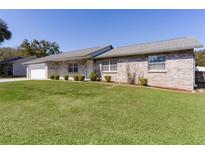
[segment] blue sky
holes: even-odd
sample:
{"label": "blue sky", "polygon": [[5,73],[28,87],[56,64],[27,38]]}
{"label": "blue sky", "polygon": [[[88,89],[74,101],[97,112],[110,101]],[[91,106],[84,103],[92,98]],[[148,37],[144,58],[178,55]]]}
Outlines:
{"label": "blue sky", "polygon": [[108,45],[111,44],[115,47],[160,40],[186,36],[194,36],[200,40],[205,45],[205,10],[0,10],[0,18],[6,21],[13,34],[12,39],[3,43],[3,46],[16,47],[25,39],[33,40],[34,39],[45,39],[50,41],[54,41],[58,43],[61,51],[67,51],[98,46]]}

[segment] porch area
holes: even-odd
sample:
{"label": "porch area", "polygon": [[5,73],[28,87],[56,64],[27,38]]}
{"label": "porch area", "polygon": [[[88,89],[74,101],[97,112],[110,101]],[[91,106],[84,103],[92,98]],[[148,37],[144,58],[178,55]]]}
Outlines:
{"label": "porch area", "polygon": [[48,78],[53,75],[59,75],[61,80],[62,78],[63,80],[64,75],[68,75],[69,77],[69,79],[73,79],[73,75],[81,75],[86,77],[84,78],[88,80],[89,78],[90,73],[93,71],[93,60],[89,60],[85,59],[87,60],[77,60],[61,61],[57,61],[47,62],[47,66]]}

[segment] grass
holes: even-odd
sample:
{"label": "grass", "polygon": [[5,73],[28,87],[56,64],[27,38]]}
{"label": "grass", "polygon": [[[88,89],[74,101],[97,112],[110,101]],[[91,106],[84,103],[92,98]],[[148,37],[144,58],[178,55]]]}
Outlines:
{"label": "grass", "polygon": [[188,93],[139,87],[116,85],[118,84],[103,84],[87,82],[43,81],[17,81],[19,82],[3,83],[0,84],[0,144],[205,144],[205,94],[199,93]]}

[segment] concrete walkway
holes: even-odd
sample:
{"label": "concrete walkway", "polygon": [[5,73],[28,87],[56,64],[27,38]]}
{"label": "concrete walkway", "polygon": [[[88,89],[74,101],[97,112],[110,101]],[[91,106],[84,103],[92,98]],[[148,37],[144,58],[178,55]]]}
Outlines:
{"label": "concrete walkway", "polygon": [[29,80],[26,78],[0,78],[0,83],[3,82],[9,82],[20,81]]}

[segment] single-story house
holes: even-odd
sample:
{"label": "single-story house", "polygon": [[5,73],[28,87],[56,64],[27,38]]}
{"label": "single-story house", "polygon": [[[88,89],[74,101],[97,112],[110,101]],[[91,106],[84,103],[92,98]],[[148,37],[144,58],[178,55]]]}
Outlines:
{"label": "single-story house", "polygon": [[112,81],[124,83],[133,80],[137,83],[139,78],[143,77],[148,79],[148,85],[152,86],[170,88],[188,90],[192,91],[194,87],[195,83],[195,68],[194,49],[203,47],[201,43],[197,39],[190,37],[183,37],[174,39],[160,41],[127,46],[115,48],[111,45],[108,46],[85,49],[69,52],[65,52],[61,54],[53,55],[38,59],[25,63],[27,66],[27,77],[31,79],[48,79],[50,75],[60,75],[62,78],[64,74],[68,74],[70,78],[75,74],[79,74],[84,75],[88,80],[89,74],[93,71],[97,72],[98,76],[103,80],[105,75],[110,75]]}
{"label": "single-story house", "polygon": [[37,58],[34,56],[27,57],[23,57],[17,56],[18,57],[13,57],[9,59],[2,61],[0,61],[0,76],[7,77],[11,76],[12,77],[26,77],[26,66],[22,64],[24,63],[35,59]]}

